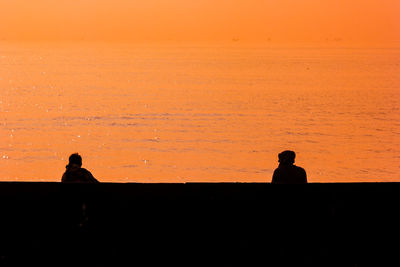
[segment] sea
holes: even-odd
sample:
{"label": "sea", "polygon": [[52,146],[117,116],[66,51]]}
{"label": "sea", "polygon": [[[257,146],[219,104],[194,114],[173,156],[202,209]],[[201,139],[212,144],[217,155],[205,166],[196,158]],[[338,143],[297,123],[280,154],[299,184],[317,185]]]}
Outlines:
{"label": "sea", "polygon": [[296,164],[306,170],[309,182],[383,182],[400,181],[400,48],[376,47],[372,48],[350,47],[243,45],[238,42],[230,44],[129,44],[107,43],[22,43],[0,42],[0,181],[60,181],[70,154],[78,152],[83,157],[83,167],[89,170],[101,182],[181,183],[188,182],[270,182],[274,170],[278,165],[278,154],[286,149],[296,151]]}

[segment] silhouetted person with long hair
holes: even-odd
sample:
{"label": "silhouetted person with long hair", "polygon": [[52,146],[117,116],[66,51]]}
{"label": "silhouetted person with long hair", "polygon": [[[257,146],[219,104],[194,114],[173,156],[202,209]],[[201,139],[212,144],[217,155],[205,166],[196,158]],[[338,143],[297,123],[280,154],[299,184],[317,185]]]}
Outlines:
{"label": "silhouetted person with long hair", "polygon": [[295,160],[295,156],[296,156],[294,151],[287,150],[282,152],[278,155],[279,161],[279,166],[274,171],[272,179],[272,183],[281,184],[302,184],[307,183],[307,177],[306,173],[304,169],[295,165],[294,164]]}
{"label": "silhouetted person with long hair", "polygon": [[86,183],[99,183],[99,181],[93,177],[93,176],[89,171],[84,168],[80,167],[82,166],[82,160],[81,156],[77,153],[75,153],[69,156],[69,163],[66,167],[66,171],[64,173],[62,177],[62,182],[67,182]]}

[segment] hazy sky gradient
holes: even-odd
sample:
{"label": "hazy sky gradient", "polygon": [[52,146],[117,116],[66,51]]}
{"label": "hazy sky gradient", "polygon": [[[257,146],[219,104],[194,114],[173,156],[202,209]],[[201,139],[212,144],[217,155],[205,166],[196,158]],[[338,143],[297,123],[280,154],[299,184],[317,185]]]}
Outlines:
{"label": "hazy sky gradient", "polygon": [[229,41],[236,38],[241,41],[262,42],[270,40],[274,42],[327,42],[391,44],[400,42],[400,0],[394,0],[281,0],[200,0],[196,1],[178,0],[58,0],[0,0],[0,40],[86,40],[127,41]]}

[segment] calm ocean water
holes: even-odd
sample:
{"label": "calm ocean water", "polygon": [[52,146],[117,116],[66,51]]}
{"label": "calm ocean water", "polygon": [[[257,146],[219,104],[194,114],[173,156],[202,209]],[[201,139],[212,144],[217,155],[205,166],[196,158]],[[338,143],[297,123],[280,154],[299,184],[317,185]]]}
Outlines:
{"label": "calm ocean water", "polygon": [[220,181],[255,182],[270,181],[274,169],[277,165],[277,154],[287,148],[297,152],[296,164],[305,168],[310,182],[400,181],[400,49],[322,48],[285,48],[238,46],[203,46],[87,45],[47,45],[35,44],[25,45],[0,43],[0,180],[59,181],[70,153],[79,152],[83,157],[83,165],[101,181],[118,182],[216,182]]}

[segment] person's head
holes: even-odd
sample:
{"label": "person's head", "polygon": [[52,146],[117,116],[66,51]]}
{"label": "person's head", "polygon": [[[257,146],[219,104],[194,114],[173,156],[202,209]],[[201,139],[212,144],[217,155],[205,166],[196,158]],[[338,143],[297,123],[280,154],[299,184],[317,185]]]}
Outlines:
{"label": "person's head", "polygon": [[294,151],[287,150],[282,152],[281,151],[278,156],[280,164],[293,164],[295,161],[295,157],[296,155]]}
{"label": "person's head", "polygon": [[71,154],[69,158],[69,165],[70,165],[74,164],[80,166],[78,167],[82,166],[82,160],[81,156],[77,153],[73,153],[75,154]]}

